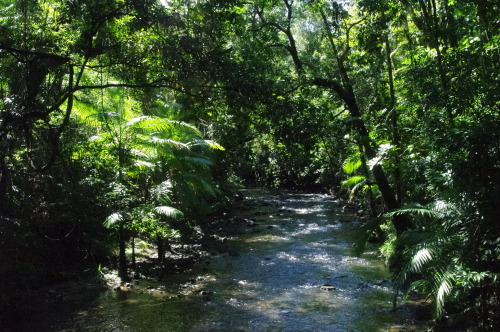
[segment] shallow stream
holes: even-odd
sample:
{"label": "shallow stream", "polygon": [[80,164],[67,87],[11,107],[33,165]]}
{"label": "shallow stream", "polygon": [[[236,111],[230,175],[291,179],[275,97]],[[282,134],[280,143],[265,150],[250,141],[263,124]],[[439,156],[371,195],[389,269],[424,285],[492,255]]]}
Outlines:
{"label": "shallow stream", "polygon": [[248,207],[240,216],[256,221],[245,234],[228,242],[229,251],[205,258],[190,271],[168,277],[167,282],[143,281],[128,292],[105,291],[100,293],[89,303],[60,302],[47,304],[45,313],[34,313],[32,322],[25,324],[24,330],[49,331],[242,331],[417,331],[423,330],[409,305],[399,305],[397,310],[392,310],[393,295],[389,273],[372,247],[361,257],[354,256],[352,251],[358,225],[352,216],[344,215],[331,197],[311,194],[272,194],[266,191],[248,190],[243,204]]}

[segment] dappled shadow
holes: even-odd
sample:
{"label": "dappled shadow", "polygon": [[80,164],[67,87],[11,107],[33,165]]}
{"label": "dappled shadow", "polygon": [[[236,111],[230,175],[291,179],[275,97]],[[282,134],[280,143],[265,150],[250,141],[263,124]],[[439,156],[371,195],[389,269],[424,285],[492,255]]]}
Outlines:
{"label": "dappled shadow", "polygon": [[42,323],[53,328],[37,329],[41,331],[328,331],[384,331],[394,328],[407,331],[418,330],[411,310],[392,310],[393,295],[388,272],[375,255],[353,256],[351,244],[357,229],[356,223],[339,223],[332,215],[331,210],[335,208],[335,202],[326,196],[320,196],[280,193],[272,196],[263,191],[249,191],[241,212],[241,219],[253,221],[244,227],[245,234],[227,242],[223,251],[217,251],[194,265],[190,271],[168,276],[162,284],[148,279],[126,292],[103,291],[94,299],[76,309],[65,312],[66,320]]}

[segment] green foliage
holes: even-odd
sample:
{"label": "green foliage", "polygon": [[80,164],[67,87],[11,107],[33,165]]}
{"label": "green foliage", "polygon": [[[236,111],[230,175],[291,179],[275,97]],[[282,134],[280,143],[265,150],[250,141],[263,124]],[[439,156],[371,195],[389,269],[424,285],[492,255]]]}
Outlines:
{"label": "green foliage", "polygon": [[357,170],[358,170],[361,165],[362,165],[362,161],[358,159],[359,160],[349,160],[344,163],[343,169],[345,173],[349,174],[353,173]]}
{"label": "green foliage", "polygon": [[[368,206],[373,217],[361,232],[363,244],[373,232],[384,231],[386,240],[381,249],[389,261],[399,260],[397,279],[402,290],[423,290],[433,295],[437,315],[467,314],[470,322],[485,330],[498,330],[498,266],[500,230],[496,227],[500,192],[500,90],[499,5],[493,1],[393,1],[363,0],[350,2],[322,1],[170,1],[166,7],[157,1],[94,0],[81,2],[52,0],[48,1],[3,1],[0,10],[0,251],[12,259],[4,262],[1,271],[17,271],[3,281],[3,288],[11,282],[27,285],[72,261],[84,260],[95,268],[115,243],[113,230],[130,232],[154,242],[159,236],[175,238],[190,231],[188,225],[214,210],[230,186],[225,182],[229,177],[238,183],[326,191],[350,197],[351,201]],[[31,258],[27,248],[32,246],[37,253]],[[405,217],[412,221],[400,226]]]}
{"label": "green foliage", "polygon": [[179,210],[172,207],[166,206],[158,206],[154,208],[154,212],[158,214],[158,215],[167,216],[165,217],[176,219],[183,216],[183,213]]}

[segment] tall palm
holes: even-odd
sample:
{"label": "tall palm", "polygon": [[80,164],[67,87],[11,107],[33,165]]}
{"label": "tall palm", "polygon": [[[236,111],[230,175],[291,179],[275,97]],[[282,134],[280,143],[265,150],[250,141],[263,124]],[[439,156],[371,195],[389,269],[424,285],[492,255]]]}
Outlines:
{"label": "tall palm", "polygon": [[[161,214],[171,219],[179,219],[182,215],[181,211],[164,203],[173,203],[171,197],[172,193],[182,191],[184,187],[198,187],[206,191],[213,190],[203,176],[209,176],[209,173],[192,173],[195,169],[212,164],[205,151],[213,148],[222,149],[218,144],[203,139],[200,131],[192,125],[163,117],[144,115],[140,112],[138,103],[126,95],[124,89],[110,89],[101,100],[100,110],[91,104],[77,99],[74,104],[77,120],[95,129],[96,134],[89,139],[95,144],[102,144],[109,152],[114,174],[114,180],[110,187],[113,213],[106,219],[106,225],[115,227],[118,231],[119,245],[119,274],[122,279],[127,279],[127,266],[125,253],[126,229],[131,227],[131,219],[139,210],[152,217],[144,219],[144,223],[153,223],[155,227],[141,227],[149,232],[149,236],[161,243],[158,238],[169,234],[159,222]],[[165,188],[164,183],[169,183],[172,188],[161,195],[154,195],[154,191],[160,188]],[[173,202],[181,206],[180,202]]]}

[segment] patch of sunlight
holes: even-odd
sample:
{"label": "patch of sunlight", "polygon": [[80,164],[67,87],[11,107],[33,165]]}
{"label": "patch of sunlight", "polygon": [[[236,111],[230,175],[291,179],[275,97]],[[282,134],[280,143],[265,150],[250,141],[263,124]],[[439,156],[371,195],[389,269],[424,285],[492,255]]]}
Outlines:
{"label": "patch of sunlight", "polygon": [[317,205],[315,206],[304,208],[292,208],[294,207],[288,208],[292,213],[299,214],[310,214],[315,212],[322,211],[324,214],[324,207],[322,207],[321,205]]}
{"label": "patch of sunlight", "polygon": [[285,259],[291,261],[299,261],[302,260],[298,257],[294,255],[288,253],[282,252],[281,252],[276,256],[281,259]]}
{"label": "patch of sunlight", "polygon": [[255,282],[251,282],[247,280],[239,280],[237,283],[242,286],[247,287],[259,287],[260,285],[260,283]]}
{"label": "patch of sunlight", "polygon": [[305,303],[301,305],[301,309],[306,312],[320,312],[326,314],[334,312],[337,308],[336,308],[330,303],[326,303],[322,301],[313,300]]}
{"label": "patch of sunlight", "polygon": [[279,236],[270,234],[266,234],[261,236],[249,238],[244,241],[247,242],[251,243],[260,242],[275,242],[273,243],[282,242],[286,242],[290,241],[290,239],[286,237]]}
{"label": "patch of sunlight", "polygon": [[327,231],[328,229],[337,228],[338,226],[333,224],[321,225],[321,226],[316,223],[312,223],[306,224],[301,223],[299,226],[304,229],[301,229],[293,233],[290,235],[295,236],[306,235],[314,233],[323,232]]}

